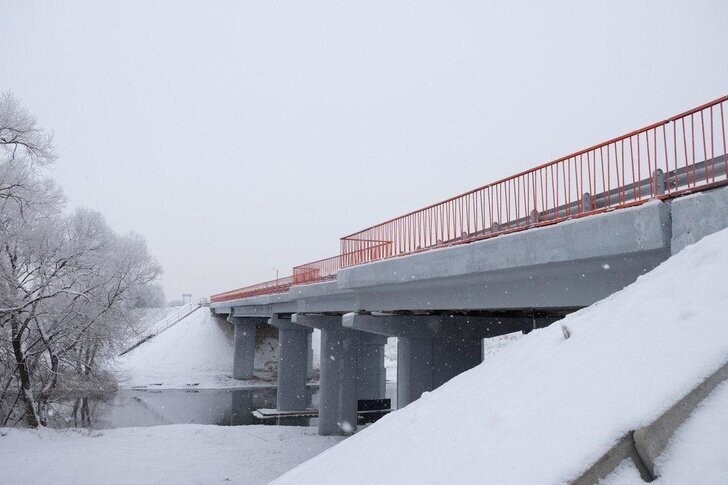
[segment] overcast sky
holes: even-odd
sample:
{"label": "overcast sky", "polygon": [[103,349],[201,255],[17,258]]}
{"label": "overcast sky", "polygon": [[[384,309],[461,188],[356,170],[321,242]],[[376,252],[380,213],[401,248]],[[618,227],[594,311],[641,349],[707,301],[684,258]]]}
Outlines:
{"label": "overcast sky", "polygon": [[198,297],[276,277],[272,267],[287,275],[293,265],[337,254],[340,236],[666,117],[728,93],[728,1],[572,2],[461,1],[363,2],[100,2],[0,1],[0,90],[12,90],[55,135],[60,157],[53,171],[74,206],[87,206],[101,211],[116,230],[140,232],[165,269],[163,284],[170,300],[187,291]]}

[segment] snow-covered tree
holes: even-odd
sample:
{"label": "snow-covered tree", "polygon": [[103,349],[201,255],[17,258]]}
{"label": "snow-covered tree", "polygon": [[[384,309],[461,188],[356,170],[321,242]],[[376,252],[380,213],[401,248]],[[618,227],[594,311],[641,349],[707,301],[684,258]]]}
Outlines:
{"label": "snow-covered tree", "polygon": [[0,97],[0,425],[25,418],[28,425],[34,427],[47,423],[50,405],[56,392],[99,386],[99,371],[108,358],[113,356],[125,337],[129,310],[137,304],[139,297],[149,291],[161,270],[149,253],[143,238],[135,234],[119,235],[112,231],[98,212],[80,209],[69,215],[64,213],[64,200],[61,190],[38,170],[54,160],[52,138],[37,127],[35,119],[8,94]]}

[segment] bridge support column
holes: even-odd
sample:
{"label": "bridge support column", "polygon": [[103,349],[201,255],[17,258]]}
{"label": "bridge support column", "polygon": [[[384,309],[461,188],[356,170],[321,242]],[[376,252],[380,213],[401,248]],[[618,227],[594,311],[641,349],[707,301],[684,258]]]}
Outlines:
{"label": "bridge support column", "polygon": [[352,434],[357,428],[357,364],[358,336],[353,332],[344,330],[338,320],[337,324],[322,328],[321,345],[321,369],[319,423],[319,435],[331,435]]}
{"label": "bridge support column", "polygon": [[307,353],[308,351],[307,360],[307,378],[309,379],[314,377],[313,362],[313,332],[308,332]]}
{"label": "bridge support column", "polygon": [[307,405],[307,395],[306,390],[309,333],[313,330],[293,324],[289,319],[282,318],[278,315],[274,315],[270,320],[270,324],[279,329],[278,381],[277,392],[277,411],[292,411],[305,409]]}
{"label": "bridge support column", "polygon": [[357,332],[359,336],[357,359],[357,399],[381,399],[385,397],[386,379],[386,370],[384,364],[384,348],[387,342],[387,337],[379,335]]}
{"label": "bridge support column", "polygon": [[227,320],[234,325],[234,337],[233,378],[246,380],[254,378],[254,363],[256,339],[256,325],[266,320],[259,318],[235,317],[231,315]]}
{"label": "bridge support column", "polygon": [[450,315],[384,315],[378,316],[351,313],[344,315],[342,322],[344,327],[380,335],[398,337],[398,381],[397,385],[398,409],[421,397],[422,392],[433,390],[457,375],[481,363],[482,359],[482,339],[521,330],[527,325],[534,326],[531,317],[493,317]]}
{"label": "bridge support column", "polygon": [[423,393],[434,389],[433,375],[434,355],[433,340],[430,336],[418,337],[398,337],[397,360],[397,404],[399,409],[420,397]]}
{"label": "bridge support column", "polygon": [[441,335],[433,335],[425,329],[420,335],[411,335],[398,338],[398,366],[397,370],[398,386],[398,407],[400,408],[419,398],[423,392],[431,391],[458,375],[480,364],[482,360],[482,338],[470,338],[454,333],[447,332]]}
{"label": "bridge support column", "polygon": [[353,433],[357,426],[358,399],[379,399],[384,397],[384,353],[385,337],[370,335],[344,328],[341,324],[341,316],[315,315],[306,315],[296,314],[295,319],[297,324],[321,329],[321,360],[319,420],[319,435],[344,435]]}

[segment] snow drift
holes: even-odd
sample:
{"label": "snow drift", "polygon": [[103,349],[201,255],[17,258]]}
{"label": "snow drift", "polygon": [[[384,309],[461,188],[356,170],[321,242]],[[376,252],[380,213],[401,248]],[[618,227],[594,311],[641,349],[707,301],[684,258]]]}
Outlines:
{"label": "snow drift", "polygon": [[275,482],[296,484],[387,483],[392,480],[411,483],[557,483],[576,478],[627,432],[650,423],[728,359],[728,316],[724,307],[728,297],[728,230],[723,230],[690,246],[620,292],[545,329],[532,332],[496,354],[489,361],[465,373],[290,472]]}

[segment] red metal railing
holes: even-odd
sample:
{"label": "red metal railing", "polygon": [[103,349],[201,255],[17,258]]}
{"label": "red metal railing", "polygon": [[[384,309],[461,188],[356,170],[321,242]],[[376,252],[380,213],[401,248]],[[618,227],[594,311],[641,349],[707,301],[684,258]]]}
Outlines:
{"label": "red metal railing", "polygon": [[210,298],[212,303],[268,294],[285,293],[295,284],[306,284],[335,279],[337,271],[341,268],[450,245],[466,243],[507,233],[560,222],[568,219],[641,204],[655,198],[664,199],[728,184],[727,141],[725,106],[728,100],[726,96],[665,120],[441,202],[341,238],[341,255],[293,267],[293,276],[262,283],[215,295]]}
{"label": "red metal railing", "polygon": [[345,267],[454,244],[460,244],[615,209],[641,204],[651,199],[675,197],[689,191],[703,190],[728,183],[727,140],[725,107],[728,95],[665,120],[482,187],[341,238],[341,266]]}
{"label": "red metal railing", "polygon": [[228,301],[262,295],[284,293],[288,291],[290,287],[294,284],[294,278],[290,276],[245,287],[214,295],[209,298],[212,303]]}
{"label": "red metal railing", "polygon": [[293,284],[305,284],[335,279],[337,271],[340,269],[341,256],[340,255],[293,267]]}

